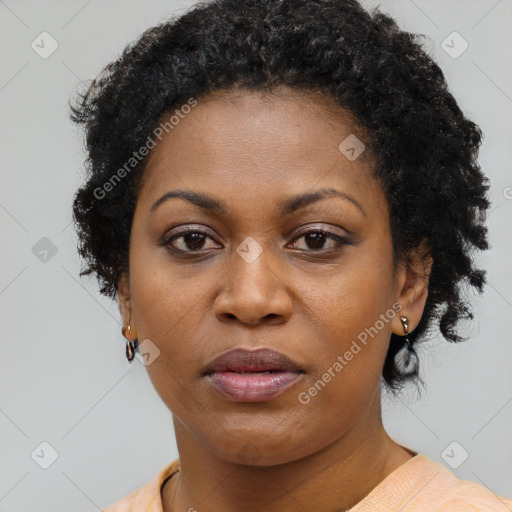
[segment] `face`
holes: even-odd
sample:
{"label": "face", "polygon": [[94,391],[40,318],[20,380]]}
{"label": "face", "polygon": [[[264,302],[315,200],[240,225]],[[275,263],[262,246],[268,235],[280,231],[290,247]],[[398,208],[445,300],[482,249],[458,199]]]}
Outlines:
{"label": "face", "polygon": [[[379,183],[371,176],[371,159],[364,153],[353,161],[341,152],[338,145],[357,130],[344,110],[323,99],[282,89],[279,95],[270,96],[244,91],[213,94],[199,101],[152,150],[137,204],[131,232],[130,273],[119,287],[120,306],[126,323],[131,322],[149,352],[147,370],[155,388],[172,413],[178,430],[204,450],[233,463],[256,450],[260,465],[283,463],[306,456],[343,437],[356,423],[376,421],[381,375],[391,333],[404,334],[398,317],[405,312],[412,332],[426,296],[418,292],[400,265],[394,270],[387,201]],[[204,370],[217,357],[235,348],[276,350],[291,360],[298,371],[284,372],[280,382],[276,374],[231,376],[237,382],[217,380]],[[162,199],[169,191],[189,193],[189,199],[175,196]]]}

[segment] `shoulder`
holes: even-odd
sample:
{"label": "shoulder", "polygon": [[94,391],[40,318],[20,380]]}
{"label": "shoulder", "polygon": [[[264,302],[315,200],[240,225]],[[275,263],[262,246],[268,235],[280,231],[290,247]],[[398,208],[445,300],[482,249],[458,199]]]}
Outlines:
{"label": "shoulder", "polygon": [[443,464],[434,461],[422,454],[417,454],[389,475],[360,502],[352,508],[349,512],[388,512],[392,511],[413,512],[512,512],[512,500],[495,494],[484,486],[472,481],[459,479],[447,468]]}
{"label": "shoulder", "polygon": [[104,512],[162,512],[161,492],[161,488],[165,480],[178,471],[179,467],[179,459],[176,459],[158,472],[152,480],[147,483],[101,511]]}
{"label": "shoulder", "polygon": [[456,479],[456,482],[452,485],[450,494],[443,503],[440,512],[450,511],[451,512],[478,512],[482,511],[489,512],[512,512],[512,499],[497,495],[488,488],[473,481]]}
{"label": "shoulder", "polygon": [[410,500],[411,510],[418,510],[429,503],[429,510],[437,512],[512,512],[512,499],[499,496],[483,485],[469,480],[459,479],[441,463],[433,461],[422,454],[418,460],[420,464],[418,475],[422,475],[417,482],[418,487],[424,485],[423,489],[418,489],[418,494]]}

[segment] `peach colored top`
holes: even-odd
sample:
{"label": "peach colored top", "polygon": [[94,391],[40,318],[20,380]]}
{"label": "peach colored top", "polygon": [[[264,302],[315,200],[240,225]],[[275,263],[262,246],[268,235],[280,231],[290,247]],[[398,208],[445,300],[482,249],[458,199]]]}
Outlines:
{"label": "peach colored top", "polygon": [[[498,496],[483,486],[468,480],[457,479],[443,464],[431,460],[422,454],[417,454],[390,474],[361,501],[347,512],[473,512],[512,512],[512,500]],[[179,470],[179,458],[160,471],[151,481],[107,508],[102,512],[162,512],[161,488],[166,480]]]}

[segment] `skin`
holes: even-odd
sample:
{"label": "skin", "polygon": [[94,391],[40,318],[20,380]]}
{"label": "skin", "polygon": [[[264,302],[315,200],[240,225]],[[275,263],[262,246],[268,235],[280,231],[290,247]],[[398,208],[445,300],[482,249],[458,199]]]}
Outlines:
{"label": "skin", "polygon": [[[414,263],[393,265],[388,205],[381,186],[371,175],[372,158],[368,150],[351,163],[337,147],[351,133],[363,134],[345,110],[316,93],[300,93],[282,87],[273,95],[239,90],[210,94],[199,102],[151,152],[139,195],[131,231],[130,272],[119,282],[119,304],[125,325],[131,323],[130,339],[149,340],[159,348],[161,354],[146,367],[154,387],[172,414],[182,469],[162,487],[164,512],[198,510],[202,512],[346,510],[362,499],[389,474],[414,455],[393,441],[382,427],[380,399],[381,375],[391,333],[404,334],[399,315],[407,316],[411,333],[420,321],[426,299],[431,259],[412,253]],[[236,403],[222,396],[200,373],[216,356],[234,347],[268,347],[283,352],[305,370],[300,380],[282,394],[264,403]],[[395,304],[403,307],[306,405],[297,400],[300,392],[307,391],[347,351],[359,335]],[[341,190],[359,203],[363,212],[349,200],[338,197],[325,198],[282,218],[277,211],[281,201],[293,195],[327,188]],[[179,189],[209,194],[227,206],[224,214],[209,213],[183,199],[169,199],[151,213],[151,206],[168,191]],[[235,251],[248,236],[256,240],[263,252],[250,264]],[[166,248],[161,241],[177,232],[177,227],[208,232],[202,239],[178,238]],[[319,228],[349,239],[342,247],[329,237],[317,241],[303,234]],[[185,257],[178,257],[168,247],[189,251]]]}

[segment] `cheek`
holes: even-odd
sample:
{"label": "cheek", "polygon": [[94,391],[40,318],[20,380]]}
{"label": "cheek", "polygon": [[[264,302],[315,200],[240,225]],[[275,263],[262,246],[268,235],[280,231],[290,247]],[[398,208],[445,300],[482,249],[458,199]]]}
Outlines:
{"label": "cheek", "polygon": [[[355,399],[371,389],[379,378],[387,352],[392,320],[396,314],[392,306],[392,265],[391,260],[376,265],[375,259],[362,254],[320,287],[316,280],[304,281],[300,292],[304,309],[303,320],[304,326],[313,325],[317,333],[314,345],[314,369],[308,384],[324,376],[329,382],[328,386],[338,396],[351,396]],[[325,393],[324,399],[329,401],[329,393]]]}
{"label": "cheek", "polygon": [[392,270],[390,262],[381,261],[377,263],[371,258],[367,257],[361,252],[337,270],[319,281],[315,276],[301,279],[301,287],[298,293],[300,297],[300,307],[304,307],[305,321],[314,322],[317,328],[325,330],[328,338],[338,339],[342,342],[346,342],[373,325],[392,305],[393,295]]}
{"label": "cheek", "polygon": [[[382,369],[388,348],[390,323],[380,321],[380,314],[385,313],[388,309],[379,307],[379,295],[368,289],[362,294],[360,289],[354,296],[348,286],[336,292],[342,299],[335,301],[324,295],[323,302],[331,306],[318,310],[318,324],[314,347],[311,353],[311,366],[303,384],[297,392],[297,398],[303,408],[303,413],[310,418],[312,430],[322,429],[326,436],[335,436],[350,429],[374,401],[380,386]],[[375,327],[376,322],[382,322],[378,324],[379,329]]]}
{"label": "cheek", "polygon": [[182,280],[176,280],[176,274],[170,271],[169,267],[158,261],[145,260],[143,254],[134,254],[131,263],[131,284],[134,319],[138,331],[140,344],[147,339],[158,348],[159,354],[146,368],[155,388],[165,402],[179,400],[186,392],[187,381],[190,377],[190,369],[193,365],[194,355],[197,351],[197,345],[193,350],[191,342],[189,351],[185,345],[198,337],[194,329],[199,325],[199,299],[201,291],[194,280],[189,280],[185,289]]}
{"label": "cheek", "polygon": [[153,337],[162,343],[171,341],[177,330],[187,325],[189,314],[193,312],[208,285],[204,282],[193,278],[193,269],[182,265],[171,265],[169,257],[164,249],[150,246],[148,241],[144,240],[139,246],[146,249],[133,250],[130,256],[131,285],[133,300],[134,320],[139,330],[145,337]]}

